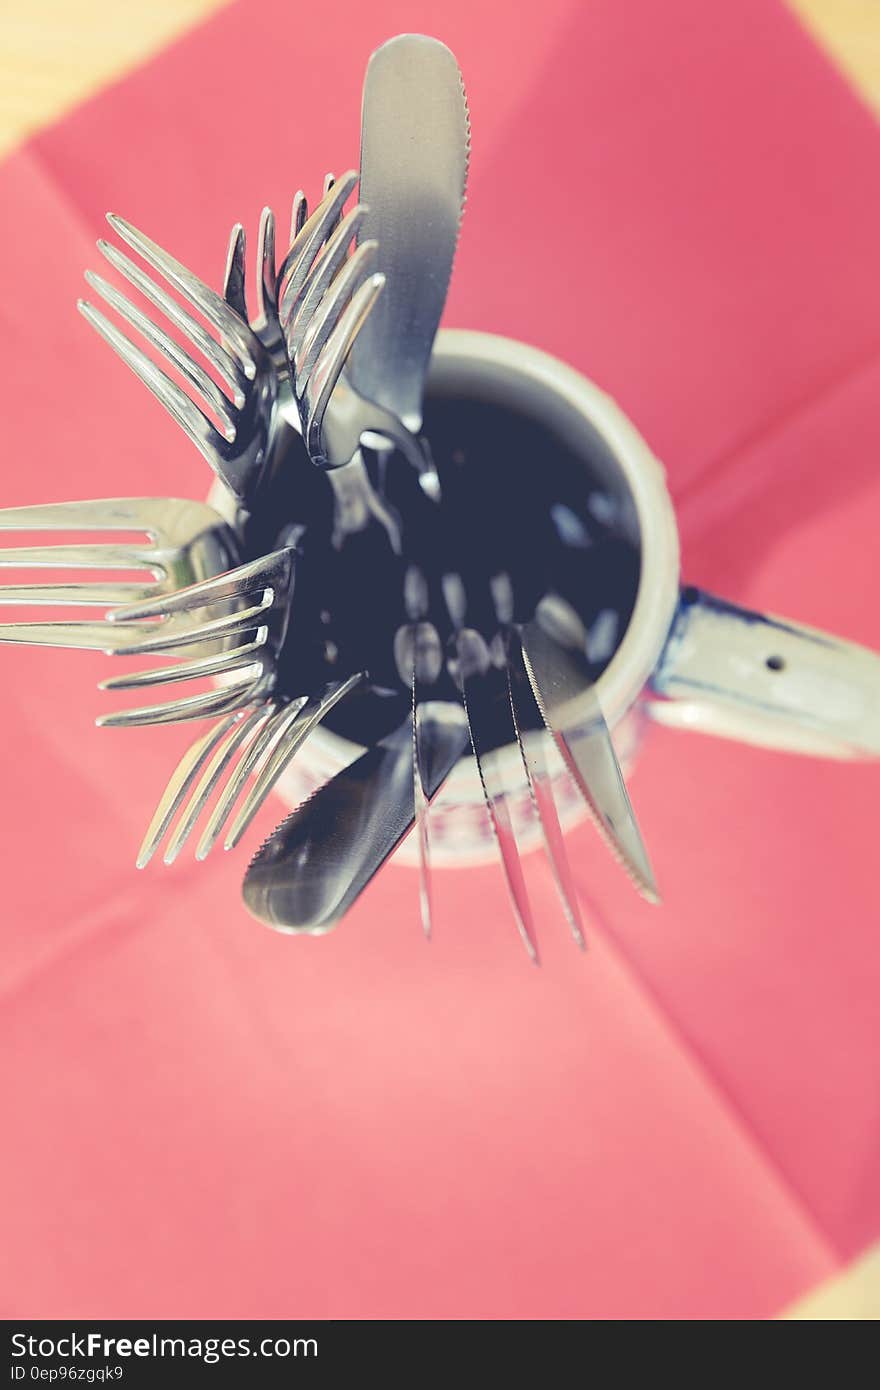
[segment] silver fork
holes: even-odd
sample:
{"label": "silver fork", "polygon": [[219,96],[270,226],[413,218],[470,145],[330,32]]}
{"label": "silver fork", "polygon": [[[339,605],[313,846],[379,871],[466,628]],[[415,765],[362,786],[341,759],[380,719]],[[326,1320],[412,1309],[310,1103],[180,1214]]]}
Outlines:
{"label": "silver fork", "polygon": [[[256,264],[256,291],[257,311],[252,319],[249,314],[245,286],[245,232],[240,222],[233,227],[229,242],[223,284],[223,298],[251,327],[272,356],[282,388],[289,385],[288,359],[279,317],[278,289],[282,268],[276,267],[276,221],[271,208],[262,209],[258,233]],[[292,244],[307,219],[308,211],[304,193],[299,189],[292,201],[290,241]],[[334,175],[327,174],[322,197],[329,193],[335,182]],[[330,235],[334,223],[328,221],[324,235]]]}
{"label": "silver fork", "polygon": [[256,312],[253,318],[249,314],[246,289],[246,238],[242,223],[235,223],[230,234],[223,280],[222,296],[225,301],[253,331],[273,358],[279,377],[286,376],[286,359],[278,315],[276,253],[276,227],[274,214],[270,208],[264,207],[261,214],[258,231],[256,259]]}
{"label": "silver fork", "polygon": [[[276,414],[298,432],[300,428],[298,413],[293,402],[286,346],[279,319],[278,290],[281,270],[276,264],[276,220],[272,210],[264,206],[259,223],[256,254],[256,313],[250,316],[245,285],[246,275],[246,240],[242,223],[236,223],[230,234],[223,280],[222,294],[225,301],[252,328],[271,358],[277,378],[279,395]],[[304,194],[300,190],[293,198],[291,221],[291,242],[302,227],[307,211]],[[332,186],[333,180],[328,174],[325,192]],[[273,430],[278,422],[277,418],[272,423]]]}
{"label": "silver fork", "polygon": [[[120,498],[18,507],[0,510],[0,533],[142,533],[147,543],[124,541],[48,544],[0,549],[0,569],[81,570],[106,573],[106,577],[76,582],[0,585],[0,605],[102,608],[145,602],[229,568],[239,560],[234,532],[213,508],[202,502],[165,498]],[[72,619],[0,623],[0,642],[111,651],[143,636],[142,628],[126,621],[112,625],[104,620]],[[162,630],[168,636],[185,628],[190,621],[170,617]],[[129,572],[142,573],[143,578],[135,581],[119,577]]]}
{"label": "silver fork", "polygon": [[[128,726],[167,723],[228,713],[266,699],[275,685],[276,657],[287,631],[295,566],[295,550],[287,547],[176,592],[129,603],[110,611],[108,627],[125,629],[126,642],[114,647],[114,656],[154,655],[163,657],[185,655],[177,664],[160,666],[114,676],[100,683],[100,690],[141,690],[211,678],[219,684],[206,693],[184,696],[158,704],[105,714],[96,721],[102,726]],[[177,625],[169,632],[168,623]]]}
{"label": "silver fork", "polygon": [[192,744],[176,767],[158,803],[138,854],[137,866],[142,868],[152,859],[177,816],[177,822],[168,839],[163,858],[168,865],[175,860],[214,795],[227,777],[207,818],[195,851],[197,859],[204,859],[220,837],[231,816],[233,820],[223,841],[225,850],[236,846],[296,752],[331,710],[364,680],[363,674],[355,674],[342,681],[330,683],[321,693],[284,703],[274,698],[254,703],[218,721]]}
{"label": "silver fork", "polygon": [[391,441],[421,473],[427,465],[418,444],[396,415],[357,394],[343,370],[355,340],[384,285],[385,277],[376,272],[378,243],[367,239],[349,254],[367,210],[361,203],[342,216],[342,209],[358,178],[351,170],[336,183],[328,176],[328,189],[314,214],[296,231],[279,278],[278,313],[284,337],[294,393],[300,409],[304,441],[314,464],[333,470],[350,464],[359,452],[364,435]]}
{"label": "silver fork", "polygon": [[[124,277],[158,310],[169,326],[181,333],[213,369],[223,389],[197,358],[104,278],[88,271],[85,278],[109,306],[185,380],[189,393],[106,315],[87,301],[79,300],[80,311],[170,413],[239,501],[246,504],[259,484],[268,454],[271,423],[278,394],[278,370],[270,351],[247,321],[240,267],[244,253],[243,231],[233,229],[224,287],[236,300],[236,308],[140,231],[115,214],[107,214],[110,225],[158,276],[206,319],[216,338],[171,294],[115,246],[101,239],[97,245],[111,266]],[[260,316],[265,315],[268,340],[272,341],[273,292],[266,289],[274,256],[274,219],[264,211],[258,256],[261,283]]]}

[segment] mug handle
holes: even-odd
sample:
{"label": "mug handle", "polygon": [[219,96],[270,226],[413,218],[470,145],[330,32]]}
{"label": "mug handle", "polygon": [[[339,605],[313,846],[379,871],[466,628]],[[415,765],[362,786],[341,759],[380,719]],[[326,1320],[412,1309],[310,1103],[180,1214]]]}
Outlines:
{"label": "mug handle", "polygon": [[802,625],[743,608],[690,586],[681,591],[667,640],[645,694],[645,712],[663,724],[735,739],[755,745],[840,759],[880,757],[880,654]]}

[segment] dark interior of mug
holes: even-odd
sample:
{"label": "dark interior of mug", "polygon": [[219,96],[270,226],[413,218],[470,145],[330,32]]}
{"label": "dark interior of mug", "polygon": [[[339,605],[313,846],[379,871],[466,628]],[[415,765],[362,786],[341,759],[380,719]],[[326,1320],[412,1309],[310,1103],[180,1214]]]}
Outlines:
{"label": "dark interior of mug", "polygon": [[[425,404],[424,432],[440,482],[440,504],[428,497],[404,459],[370,460],[375,480],[381,467],[384,492],[402,521],[403,555],[394,555],[378,523],[335,547],[327,540],[332,528],[332,490],[327,479],[295,451],[274,483],[271,504],[255,522],[278,535],[282,522],[306,526],[294,594],[292,631],[281,662],[281,679],[289,695],[361,669],[369,672],[371,684],[341,703],[327,720],[328,728],[357,743],[370,744],[405,718],[412,692],[403,684],[394,659],[394,634],[411,619],[404,604],[405,575],[415,567],[425,579],[426,619],[434,624],[447,651],[454,654],[455,614],[449,610],[453,594],[464,595],[464,622],[490,641],[503,627],[505,616],[498,609],[498,578],[513,597],[513,621],[527,622],[548,592],[562,598],[581,622],[586,653],[594,678],[601,674],[619,646],[634,609],[640,570],[637,517],[624,475],[600,435],[573,403],[548,384],[490,362],[444,360],[435,366]],[[437,680],[432,697],[457,700],[454,656]],[[510,711],[499,696],[498,743],[511,742]]]}

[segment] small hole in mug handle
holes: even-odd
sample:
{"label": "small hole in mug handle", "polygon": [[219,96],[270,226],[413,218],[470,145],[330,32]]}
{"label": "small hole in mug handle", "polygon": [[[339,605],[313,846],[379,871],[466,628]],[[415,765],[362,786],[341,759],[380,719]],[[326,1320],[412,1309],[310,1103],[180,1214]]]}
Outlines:
{"label": "small hole in mug handle", "polygon": [[772,671],[777,672],[784,670],[786,664],[783,657],[776,655],[772,655],[767,658],[765,664],[768,669]]}

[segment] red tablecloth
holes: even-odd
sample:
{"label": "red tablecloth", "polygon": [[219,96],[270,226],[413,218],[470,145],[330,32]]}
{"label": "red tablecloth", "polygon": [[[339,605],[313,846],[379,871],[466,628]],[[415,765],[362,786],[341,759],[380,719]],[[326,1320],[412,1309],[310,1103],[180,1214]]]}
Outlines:
{"label": "red tablecloth", "polygon": [[[640,905],[586,830],[572,841],[579,877],[602,906],[585,959],[570,945],[541,859],[527,862],[542,929],[543,970],[530,969],[510,921],[499,874],[489,869],[439,877],[435,943],[421,940],[413,872],[390,865],[332,937],[283,939],[251,922],[238,900],[246,853],[135,873],[139,835],[187,732],[94,730],[104,657],[7,648],[0,656],[3,753],[0,1065],[3,1073],[3,1308],[8,1316],[766,1317],[837,1269],[880,1232],[880,891],[875,863],[879,769],[814,762],[658,731],[639,764],[632,790],[667,899],[661,912]],[[371,48],[401,28],[436,33],[456,50],[469,87],[475,140],[468,207],[447,322],[512,334],[566,358],[616,395],[666,463],[682,521],[689,579],[880,648],[876,555],[880,510],[880,143],[874,123],[778,3],[755,0],[720,7],[695,0],[549,0],[530,12],[491,0],[301,8],[276,0],[243,0],[2,165],[3,504],[140,493],[204,496],[208,473],[195,451],[73,311],[106,207],[126,214],[216,284],[230,224],[242,216],[253,230],[263,201],[286,211],[292,191],[357,161],[361,73]]]}

